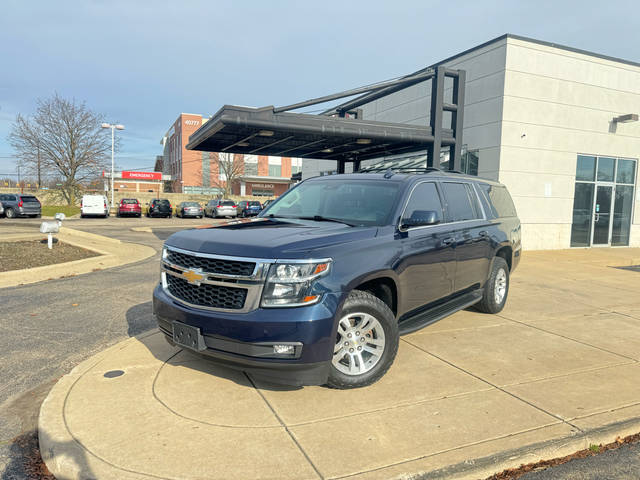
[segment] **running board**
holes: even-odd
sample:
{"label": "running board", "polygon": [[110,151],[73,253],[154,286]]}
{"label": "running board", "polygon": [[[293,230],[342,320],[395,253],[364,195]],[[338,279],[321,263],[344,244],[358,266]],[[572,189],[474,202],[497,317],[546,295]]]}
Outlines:
{"label": "running board", "polygon": [[478,302],[482,299],[483,290],[479,290],[470,292],[427,310],[419,313],[399,323],[399,331],[400,335],[408,334],[434,323],[458,311],[468,307]]}

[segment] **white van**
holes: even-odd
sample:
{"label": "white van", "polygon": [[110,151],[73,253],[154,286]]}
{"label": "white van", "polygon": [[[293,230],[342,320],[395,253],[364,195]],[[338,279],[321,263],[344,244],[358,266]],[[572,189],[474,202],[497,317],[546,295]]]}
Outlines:
{"label": "white van", "polygon": [[81,217],[83,218],[89,216],[101,216],[105,217],[105,218],[109,216],[109,204],[106,196],[102,195],[83,195],[81,203]]}

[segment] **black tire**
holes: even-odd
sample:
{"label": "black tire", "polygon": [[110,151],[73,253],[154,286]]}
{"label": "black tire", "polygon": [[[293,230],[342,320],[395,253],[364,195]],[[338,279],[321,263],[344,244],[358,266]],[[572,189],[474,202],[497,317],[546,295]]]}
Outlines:
{"label": "black tire", "polygon": [[33,216],[35,217],[33,218],[41,218],[41,214],[37,214]]}
{"label": "black tire", "polygon": [[[504,307],[508,296],[510,280],[509,279],[509,269],[506,261],[501,257],[495,257],[494,259],[489,277],[485,285],[482,300],[475,305],[475,308],[482,312],[493,314],[499,313]],[[501,275],[502,270],[506,282],[505,285],[505,291],[500,302],[496,301],[496,291],[498,279]]]}
{"label": "black tire", "polygon": [[[341,389],[357,388],[369,385],[377,381],[388,371],[394,360],[398,349],[399,339],[398,325],[394,315],[387,305],[378,298],[365,291],[354,290],[349,295],[343,306],[338,318],[340,319],[347,315],[362,313],[371,315],[378,321],[384,333],[385,341],[383,352],[378,361],[372,368],[364,373],[356,375],[349,375],[338,370],[335,365],[331,362],[327,385],[332,388]],[[336,343],[339,337],[336,336]]]}
{"label": "black tire", "polygon": [[16,216],[15,212],[13,208],[6,208],[5,211],[5,217],[11,219],[16,218]]}

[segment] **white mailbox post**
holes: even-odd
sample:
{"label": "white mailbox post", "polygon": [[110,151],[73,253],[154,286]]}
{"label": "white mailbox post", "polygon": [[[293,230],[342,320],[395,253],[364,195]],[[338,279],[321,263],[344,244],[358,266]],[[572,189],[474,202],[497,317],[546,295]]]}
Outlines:
{"label": "white mailbox post", "polygon": [[62,225],[62,221],[67,217],[62,213],[57,213],[55,216],[55,221],[51,222],[47,221],[42,223],[40,227],[40,233],[48,233],[48,248],[52,250],[52,239],[53,241],[52,234],[55,233],[59,233],[60,226]]}

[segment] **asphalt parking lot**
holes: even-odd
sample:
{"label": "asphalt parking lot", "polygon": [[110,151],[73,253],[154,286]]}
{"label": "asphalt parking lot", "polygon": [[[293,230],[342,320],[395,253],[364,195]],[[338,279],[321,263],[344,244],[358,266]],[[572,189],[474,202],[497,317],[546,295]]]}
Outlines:
{"label": "asphalt parking lot", "polygon": [[[19,441],[35,431],[40,404],[57,378],[67,373],[78,363],[112,344],[155,327],[151,312],[151,292],[158,277],[158,254],[139,263],[79,276],[18,287],[0,289],[0,333],[0,437],[0,471],[3,479],[26,479],[22,464],[24,453]],[[124,218],[66,219],[65,225],[72,228],[150,246],[159,251],[164,240],[172,233],[188,226],[216,223],[224,220],[203,219]],[[30,233],[38,231],[41,219],[12,219],[0,218],[0,233]],[[132,231],[131,227],[153,227],[152,233]]]}

